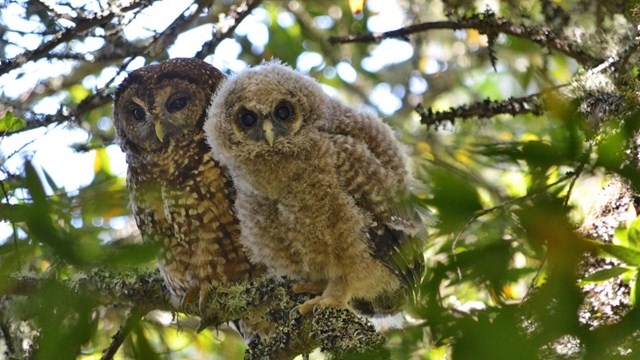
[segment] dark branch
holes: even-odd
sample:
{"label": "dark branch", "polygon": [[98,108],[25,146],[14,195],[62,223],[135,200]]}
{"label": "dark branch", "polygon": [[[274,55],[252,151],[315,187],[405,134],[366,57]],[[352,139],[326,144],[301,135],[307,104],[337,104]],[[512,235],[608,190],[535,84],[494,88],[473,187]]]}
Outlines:
{"label": "dark branch", "polygon": [[4,133],[3,135],[11,135],[41,127],[44,127],[56,123],[60,123],[70,121],[78,123],[83,116],[96,109],[112,101],[111,96],[105,92],[108,90],[105,88],[89,96],[82,101],[75,108],[69,109],[63,107],[54,114],[49,114],[45,115],[41,114],[32,114],[32,117],[26,119],[26,126],[17,130]]}
{"label": "dark branch", "polygon": [[145,50],[142,55],[150,56],[154,59],[163,54],[164,51],[175,41],[178,36],[187,29],[190,24],[194,23],[201,14],[212,5],[213,0],[196,0],[197,8],[191,13],[187,15],[182,15],[178,17],[160,34],[159,34]]}
{"label": "dark branch", "polygon": [[591,67],[601,63],[603,59],[590,55],[577,44],[555,33],[549,28],[541,26],[528,26],[520,24],[515,24],[506,19],[495,16],[491,11],[481,14],[477,14],[454,21],[440,21],[423,23],[412,25],[392,31],[351,35],[340,37],[330,37],[329,41],[334,44],[341,43],[364,42],[377,42],[389,38],[396,38],[407,39],[411,34],[433,30],[451,29],[449,30],[475,29],[484,34],[502,33],[529,40],[542,46],[556,50],[574,59],[584,66]]}
{"label": "dark branch", "polygon": [[541,115],[544,110],[543,106],[538,98],[539,94],[517,98],[512,97],[506,100],[498,101],[494,101],[487,99],[481,102],[464,105],[455,108],[451,108],[447,111],[435,112],[430,108],[426,109],[420,104],[415,108],[420,116],[420,122],[428,127],[432,127],[441,125],[445,122],[454,123],[455,119],[482,118],[489,118],[497,115],[508,114],[513,116],[528,113],[536,115]]}
{"label": "dark branch", "polygon": [[155,0],[136,0],[125,6],[113,6],[113,8],[101,14],[95,14],[91,17],[78,18],[74,19],[75,27],[66,29],[58,33],[50,40],[45,42],[37,48],[31,51],[27,51],[9,60],[0,61],[0,76],[20,67],[29,62],[37,60],[48,56],[52,50],[59,45],[80,37],[88,31],[108,23],[119,14],[138,8],[150,5]]}
{"label": "dark branch", "polygon": [[104,350],[101,360],[111,360],[115,355],[124,342],[124,341],[131,331],[136,323],[140,321],[144,313],[137,310],[133,309],[126,321],[113,336],[109,347]]}
{"label": "dark branch", "polygon": [[228,38],[232,35],[236,28],[242,21],[247,16],[263,1],[261,0],[244,0],[241,4],[230,12],[225,19],[217,24],[215,28],[216,30],[213,39],[210,40],[204,43],[201,49],[196,53],[195,57],[199,59],[203,59],[214,52],[217,47],[223,40]]}

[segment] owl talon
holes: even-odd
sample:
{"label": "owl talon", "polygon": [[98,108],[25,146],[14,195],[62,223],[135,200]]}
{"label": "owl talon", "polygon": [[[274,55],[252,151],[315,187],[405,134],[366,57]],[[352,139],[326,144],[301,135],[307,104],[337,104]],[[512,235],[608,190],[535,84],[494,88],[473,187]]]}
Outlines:
{"label": "owl talon", "polygon": [[297,306],[296,309],[303,315],[307,313],[312,310],[316,311],[315,310],[319,308],[328,307],[344,308],[351,309],[347,303],[344,299],[339,298],[330,296],[317,296]]}
{"label": "owl talon", "polygon": [[199,294],[198,307],[201,313],[203,311],[204,307],[208,300],[209,295],[211,291],[210,289],[206,287],[202,287],[201,289],[200,287]]}
{"label": "owl talon", "polygon": [[196,288],[190,288],[185,291],[185,292],[180,301],[180,308],[183,312],[188,306],[193,305],[195,300],[196,294],[199,290]]}
{"label": "owl talon", "polygon": [[314,309],[317,304],[322,300],[322,296],[317,296],[319,297],[316,297],[306,301],[295,308],[299,313],[303,315]]}

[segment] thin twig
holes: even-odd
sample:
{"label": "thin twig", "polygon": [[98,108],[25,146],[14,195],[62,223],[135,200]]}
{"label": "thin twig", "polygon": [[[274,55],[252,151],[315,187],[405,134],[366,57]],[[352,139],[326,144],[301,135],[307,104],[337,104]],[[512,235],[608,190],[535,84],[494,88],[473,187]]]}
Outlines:
{"label": "thin twig", "polygon": [[[25,119],[27,124],[23,128],[16,130],[7,132],[6,135],[10,135],[53,124],[71,121],[78,123],[80,118],[92,111],[109,103],[112,99],[109,93],[110,88],[115,80],[129,65],[136,57],[132,56],[120,64],[116,73],[105,85],[86,98],[73,108],[62,107],[54,114],[47,115],[35,114],[30,118]],[[178,16],[163,32],[158,35],[140,51],[140,55],[144,55],[149,60],[155,59],[163,53],[166,48],[174,42],[178,34],[198,18],[210,4],[212,0],[198,1],[198,6],[191,14]],[[130,10],[130,6],[126,8]]]}
{"label": "thin twig", "polygon": [[[516,198],[510,199],[490,208],[479,211],[472,217],[468,220],[458,232],[453,242],[452,243],[451,250],[454,262],[457,263],[457,258],[455,250],[463,234],[470,225],[480,218],[497,210],[503,209],[508,206],[514,204],[537,197],[543,193],[548,189],[561,183],[566,181],[574,176],[574,172],[570,172],[561,178],[538,191]],[[462,278],[460,269],[457,266],[458,277]]]}
{"label": "thin twig", "polygon": [[194,57],[199,59],[203,59],[209,55],[214,53],[218,45],[224,40],[231,37],[237,27],[247,15],[248,16],[263,0],[244,0],[239,6],[231,11],[225,18],[216,25],[214,35],[212,39],[204,43],[201,49],[196,54]]}
{"label": "thin twig", "polygon": [[591,153],[592,147],[593,149],[593,144],[590,143],[587,151],[585,151],[583,159],[576,168],[573,173],[573,177],[569,185],[563,204],[565,208],[567,207],[573,191],[575,185],[578,179],[584,170],[585,167]]}
{"label": "thin twig", "polygon": [[329,37],[329,41],[334,44],[341,43],[366,42],[378,42],[385,39],[394,38],[407,39],[411,34],[433,30],[451,29],[449,30],[475,29],[484,34],[502,33],[529,40],[540,45],[556,50],[576,60],[581,64],[590,68],[603,61],[599,58],[589,54],[577,44],[557,34],[549,28],[542,26],[530,26],[519,24],[515,24],[504,18],[495,16],[491,11],[480,14],[476,14],[454,21],[449,20],[421,23],[386,32],[367,33],[354,35]]}
{"label": "thin twig", "polygon": [[97,27],[108,23],[119,14],[141,7],[149,6],[154,0],[138,0],[127,3],[125,6],[114,5],[110,10],[100,14],[94,14],[94,17],[78,18],[74,18],[75,27],[69,28],[62,31],[57,34],[50,40],[45,42],[32,51],[27,51],[9,60],[0,61],[0,75],[3,75],[26,64],[26,63],[40,59],[49,55],[51,51],[61,44],[69,42],[74,39],[81,37],[84,33]]}
{"label": "thin twig", "polygon": [[5,132],[7,136],[37,128],[44,127],[52,124],[65,122],[68,121],[77,121],[77,120],[91,111],[105,105],[111,101],[111,96],[105,92],[107,92],[107,88],[103,88],[92,94],[83,100],[75,107],[70,109],[64,107],[60,109],[54,114],[49,114],[45,115],[39,114],[34,114],[33,118],[26,119],[26,126],[17,130]]}
{"label": "thin twig", "polygon": [[131,312],[126,321],[112,337],[112,341],[108,347],[104,350],[102,355],[101,360],[112,360],[115,355],[124,342],[124,341],[134,327],[136,323],[138,323],[144,314],[145,313],[133,308]]}

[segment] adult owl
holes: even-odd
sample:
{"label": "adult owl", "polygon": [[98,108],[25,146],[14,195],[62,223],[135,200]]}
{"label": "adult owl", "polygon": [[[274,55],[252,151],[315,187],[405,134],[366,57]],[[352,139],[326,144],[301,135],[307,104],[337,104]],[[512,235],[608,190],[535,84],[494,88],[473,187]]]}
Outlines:
{"label": "adult owl", "polygon": [[176,58],[159,64],[147,66],[130,73],[116,91],[114,106],[114,124],[121,147],[125,153],[128,165],[127,184],[134,216],[144,240],[160,243],[162,249],[158,264],[166,284],[177,302],[183,305],[187,302],[202,301],[213,284],[241,281],[256,275],[260,270],[251,263],[238,240],[239,225],[233,209],[234,190],[227,172],[213,158],[202,129],[210,99],[225,76],[218,69],[199,59]]}
{"label": "adult owl", "polygon": [[251,260],[265,265],[276,274],[295,279],[298,290],[320,294],[298,307],[303,314],[316,306],[349,307],[350,303],[373,302],[383,294],[394,294],[400,286],[400,281],[391,264],[392,253],[397,250],[406,234],[414,232],[417,226],[413,216],[397,211],[396,197],[407,191],[411,178],[406,166],[406,158],[390,127],[374,115],[351,108],[325,94],[317,82],[274,60],[245,71],[226,81],[215,95],[204,128],[216,159],[229,168],[237,191],[236,207],[241,226],[241,240],[250,253]]}

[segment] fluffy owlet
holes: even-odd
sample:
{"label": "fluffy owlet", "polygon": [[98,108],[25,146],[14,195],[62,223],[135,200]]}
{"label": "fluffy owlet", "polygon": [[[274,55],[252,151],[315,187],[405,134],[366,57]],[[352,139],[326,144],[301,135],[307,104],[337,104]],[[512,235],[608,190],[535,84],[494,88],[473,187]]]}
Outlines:
{"label": "fluffy owlet", "polygon": [[176,300],[183,304],[194,299],[202,300],[211,284],[240,281],[250,277],[260,270],[250,263],[238,240],[239,225],[233,209],[234,191],[227,173],[213,158],[203,133],[202,126],[211,97],[225,76],[214,67],[198,59],[173,59],[156,65],[147,66],[132,72],[122,83],[115,94],[114,121],[117,135],[128,164],[127,180],[133,213],[144,240],[158,242],[162,249],[159,266],[166,283]]}
{"label": "fluffy owlet", "polygon": [[290,277],[298,283],[297,289],[320,294],[298,307],[303,314],[317,305],[347,307],[349,303],[373,301],[378,296],[398,290],[400,281],[389,265],[391,249],[396,249],[405,234],[417,228],[412,216],[401,216],[395,211],[394,199],[405,191],[411,179],[405,165],[405,157],[391,129],[374,115],[353,109],[326,95],[315,81],[277,62],[270,62],[241,73],[225,82],[214,97],[204,129],[216,159],[228,167],[237,190],[236,207],[241,226],[241,241],[247,248],[253,261],[263,264],[276,274]]}

